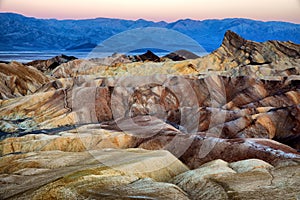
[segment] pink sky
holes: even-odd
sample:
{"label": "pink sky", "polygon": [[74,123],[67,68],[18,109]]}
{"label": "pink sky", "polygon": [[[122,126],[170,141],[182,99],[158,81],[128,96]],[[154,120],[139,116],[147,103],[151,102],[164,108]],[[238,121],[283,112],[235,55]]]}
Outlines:
{"label": "pink sky", "polygon": [[156,21],[175,21],[179,19],[184,19],[188,18],[201,20],[206,19],[219,18],[230,18],[237,17],[254,19],[266,21],[274,20],[279,21],[284,21],[300,23],[300,0],[216,0],[0,0],[0,12],[14,12],[29,16],[41,18],[75,19],[103,17],[129,19],[137,19],[141,18]]}

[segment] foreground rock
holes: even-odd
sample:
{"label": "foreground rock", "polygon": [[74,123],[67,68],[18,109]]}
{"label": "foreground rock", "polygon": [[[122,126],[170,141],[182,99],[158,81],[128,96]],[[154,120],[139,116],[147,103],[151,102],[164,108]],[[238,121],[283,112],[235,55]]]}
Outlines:
{"label": "foreground rock", "polygon": [[77,154],[58,151],[53,151],[39,152],[16,155],[8,155],[0,159],[1,173],[0,177],[1,189],[0,196],[3,200],[7,198],[12,199],[82,199],[89,198],[106,199],[126,199],[139,198],[172,199],[175,197],[182,199],[188,199],[185,193],[178,187],[172,184],[164,183],[179,174],[189,169],[167,151],[149,151],[138,149],[117,150],[107,149],[100,151],[94,151],[75,153]]}
{"label": "foreground rock", "polygon": [[286,163],[282,166],[274,167],[267,163],[260,160],[251,159],[232,163],[228,163],[221,160],[217,160],[207,163],[199,168],[191,171],[186,172],[175,177],[171,182],[174,183],[188,193],[190,199],[201,199],[205,200],[212,199],[252,199],[292,199],[298,199],[300,194],[299,186],[300,176],[300,164],[290,164]]}
{"label": "foreground rock", "polygon": [[171,154],[167,151],[148,151],[140,149],[115,150],[110,149],[79,152],[75,154],[71,152],[51,151],[34,152],[15,155],[8,155],[0,158],[0,180],[1,186],[0,195],[1,199],[84,199],[88,198],[99,199],[222,199],[297,199],[299,195],[299,188],[300,166],[298,162],[283,161],[273,166],[261,160],[253,159],[230,163],[220,160],[215,160],[205,164],[194,170],[190,170]]}

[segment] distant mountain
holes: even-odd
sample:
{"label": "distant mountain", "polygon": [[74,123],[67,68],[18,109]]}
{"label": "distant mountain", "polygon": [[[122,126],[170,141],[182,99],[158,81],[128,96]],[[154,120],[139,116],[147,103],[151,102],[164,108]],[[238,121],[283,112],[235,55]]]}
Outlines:
{"label": "distant mountain", "polygon": [[130,20],[101,18],[82,20],[67,20],[45,19],[39,19],[28,17],[13,13],[0,13],[0,51],[17,50],[87,50],[91,49],[101,42],[118,33],[128,30],[145,27],[153,27],[166,28],[178,31],[190,37],[196,41],[208,52],[212,51],[219,47],[222,41],[223,36],[227,30],[231,30],[237,33],[247,39],[261,42],[269,40],[291,41],[300,44],[300,24],[296,24],[284,22],[266,22],[237,18],[218,20],[206,20],[200,21],[187,19],[177,21],[172,23],[147,21],[142,19],[134,21]]}

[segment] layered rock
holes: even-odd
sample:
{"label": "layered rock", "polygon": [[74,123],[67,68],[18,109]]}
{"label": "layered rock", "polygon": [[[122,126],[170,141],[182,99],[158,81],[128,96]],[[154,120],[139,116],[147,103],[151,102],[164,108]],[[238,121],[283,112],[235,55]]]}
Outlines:
{"label": "layered rock", "polygon": [[[226,71],[237,68],[235,71],[240,70],[245,67],[256,68],[264,68],[267,74],[267,71],[272,72],[271,75],[275,75],[273,73],[277,71],[281,71],[289,68],[296,69],[299,73],[299,51],[300,46],[291,42],[268,41],[263,43],[260,43],[246,40],[241,37],[235,33],[231,31],[227,31],[225,35],[221,46],[216,50],[212,53],[198,60],[202,64],[199,67],[206,69],[222,71]],[[235,75],[242,75],[237,73]]]}
{"label": "layered rock", "polygon": [[[57,78],[77,77],[81,75],[94,75],[96,71],[99,72],[104,71],[111,67],[116,67],[123,63],[131,63],[132,61],[125,55],[116,53],[111,56],[110,56],[103,58],[93,58],[82,60],[84,59],[79,59],[75,60],[62,64],[51,72],[51,76],[52,75]],[[94,54],[90,55],[92,57],[93,55]]]}
{"label": "layered rock", "polygon": [[99,125],[87,125],[74,129],[66,131],[61,131],[57,134],[53,135],[48,135],[46,131],[37,132],[36,134],[29,134],[21,137],[15,138],[8,138],[0,142],[0,155],[2,156],[10,154],[25,153],[37,151],[53,151],[57,150],[67,152],[82,152],[88,150],[94,150],[108,148],[124,149],[138,146],[139,142],[136,138],[129,134],[121,132],[111,131],[100,129]]}
{"label": "layered rock", "polygon": [[42,151],[53,151],[57,150],[67,152],[79,152],[90,151],[108,148],[122,149],[131,148],[140,148],[152,150],[166,149],[192,169],[196,168],[207,162],[217,159],[222,159],[228,162],[232,162],[246,159],[255,158],[260,159],[275,165],[283,161],[291,161],[300,162],[300,155],[295,149],[269,139],[222,139],[210,136],[204,133],[190,134],[183,133],[171,125],[157,118],[148,116],[138,116],[133,118],[121,119],[114,122],[90,125],[79,126],[75,129],[63,131],[57,135],[35,134],[31,134],[16,138],[8,138],[0,142],[0,155],[4,155]]}
{"label": "layered rock", "polygon": [[[101,151],[93,151],[77,153],[71,153],[56,151],[34,152],[25,154],[4,156],[0,159],[1,173],[0,179],[1,183],[1,189],[0,196],[3,200],[7,198],[14,199],[47,199],[51,198],[58,199],[82,199],[86,198],[117,199],[147,198],[170,199],[177,197],[181,199],[188,199],[185,193],[178,187],[172,184],[164,183],[177,175],[188,170],[188,168],[167,151],[148,151],[140,149],[114,150],[109,149]],[[7,162],[11,164],[7,168]]]}
{"label": "layered rock", "polygon": [[[288,42],[269,41],[264,43],[257,43],[245,40],[229,30],[226,34],[221,47],[209,55],[192,60],[157,62],[161,60],[149,52],[133,62],[127,56],[116,54],[104,59],[75,60],[53,67],[57,60],[38,62],[33,62],[38,69],[17,63],[1,64],[0,73],[1,78],[0,135],[3,139],[0,143],[0,179],[3,184],[1,191],[1,198],[24,199],[39,199],[46,197],[77,199],[92,198],[114,199],[149,198],[212,199],[247,198],[251,199],[269,197],[279,198],[279,194],[296,199],[300,156],[299,152],[300,128],[299,45]],[[289,179],[285,178],[290,170],[296,173]],[[129,148],[143,148],[151,151],[127,149]],[[195,170],[180,174],[188,170],[184,164]],[[157,181],[170,181],[174,184],[162,183]],[[217,159],[223,159],[209,164],[202,165]],[[114,169],[105,168],[104,163]],[[129,150],[108,150],[108,148]],[[246,159],[260,159],[256,160],[240,161]],[[100,159],[102,164],[96,163]],[[35,183],[32,187],[29,182]],[[168,151],[156,151],[162,149]]]}
{"label": "layered rock", "polygon": [[64,63],[66,63],[73,60],[77,59],[76,57],[72,56],[67,56],[63,54],[62,55],[53,57],[53,58],[46,60],[37,60],[30,62],[29,62],[24,65],[31,66],[32,66],[43,72],[48,72],[53,70],[58,66]]}
{"label": "layered rock", "polygon": [[37,91],[41,87],[52,79],[43,74],[39,71],[34,68],[29,66],[25,66],[16,62],[12,62],[8,64],[0,63],[0,99],[8,99],[22,96],[31,94]]}
{"label": "layered rock", "polygon": [[263,138],[274,139],[290,145],[299,150],[298,146],[300,127],[300,112],[299,104],[300,94],[298,77],[274,80],[255,79],[250,77],[234,77],[212,76],[204,78],[173,77],[157,75],[149,77],[115,78],[92,79],[88,78],[68,79],[57,80],[41,87],[37,94],[3,101],[0,110],[0,114],[2,122],[2,131],[6,132],[27,131],[56,128],[60,126],[103,122],[115,119],[145,115],[152,115],[171,123],[183,132],[194,133],[198,131],[209,133],[211,136],[230,139],[237,138]]}
{"label": "layered rock", "polygon": [[260,160],[251,159],[232,163],[228,163],[221,160],[217,160],[207,163],[199,168],[191,171],[186,172],[175,177],[172,181],[174,183],[188,193],[190,199],[282,199],[282,197],[289,199],[295,199],[299,198],[299,165],[290,165],[274,167],[267,163]]}
{"label": "layered rock", "polygon": [[[133,62],[127,56],[116,54],[104,59],[74,60],[60,65],[50,72],[49,62],[41,63],[40,68],[45,74],[32,67],[16,63],[0,64],[1,85],[0,120],[0,155],[0,179],[2,186],[0,197],[14,199],[38,199],[45,198],[81,199],[90,198],[115,199],[149,198],[162,199],[174,198],[187,199],[244,199],[279,198],[279,194],[291,199],[297,197],[299,163],[300,113],[299,45],[288,42],[269,41],[264,43],[259,43],[248,41],[229,31],[226,35],[220,48],[204,57],[176,62],[168,60],[163,63],[150,53],[141,58],[138,62]],[[195,170],[178,175],[188,170],[186,166]],[[127,148],[143,148],[151,151]],[[260,159],[256,160],[240,161],[246,159]],[[212,163],[207,162],[222,158]]]}
{"label": "layered rock", "polygon": [[179,51],[172,52],[162,57],[162,59],[170,59],[174,61],[180,61],[190,59],[196,59],[200,57],[195,54],[189,51],[185,50],[177,50]]}
{"label": "layered rock", "polygon": [[238,198],[245,199],[281,199],[285,197],[289,199],[295,199],[299,197],[299,163],[287,162],[282,162],[275,166],[269,164],[261,160],[253,159],[230,163],[220,160],[216,160],[205,164],[194,170],[190,170],[182,163],[167,151],[148,151],[140,149],[115,150],[107,149],[94,151],[74,153],[57,151],[34,152],[16,155],[8,155],[0,158],[0,170],[1,189],[0,194],[1,199],[79,199],[92,198],[101,199],[131,199],[135,198],[158,199],[172,199],[176,198],[183,199],[234,199]]}
{"label": "layered rock", "polygon": [[132,56],[131,60],[135,62],[139,62],[139,61],[143,62],[148,61],[159,62],[161,61],[160,57],[159,57],[152,52],[153,51],[147,50],[147,52],[143,54],[139,55]]}
{"label": "layered rock", "polygon": [[[194,56],[184,51],[170,55],[170,59],[183,60],[179,58],[175,59],[176,55],[180,55],[184,58],[188,59],[192,58],[194,60],[185,60],[178,62],[167,61],[167,62],[156,63],[150,62],[151,63],[138,62],[127,64],[115,65],[112,67],[102,65],[86,71],[85,65],[79,66],[76,64],[72,65],[76,67],[77,73],[63,73],[64,69],[59,72],[55,71],[54,75],[58,77],[66,77],[79,75],[96,74],[99,76],[113,76],[144,75],[165,74],[182,75],[186,74],[193,75],[205,75],[208,73],[212,73],[230,76],[250,76],[258,78],[269,76],[278,76],[299,75],[299,69],[300,65],[299,60],[299,55],[300,49],[299,45],[291,42],[268,41],[268,42],[261,43],[245,40],[238,35],[231,31],[227,31],[221,46],[209,55],[199,58],[194,59]],[[136,60],[134,61],[159,61],[159,58],[154,56],[149,52],[145,58]],[[142,74],[140,68],[144,68]]]}

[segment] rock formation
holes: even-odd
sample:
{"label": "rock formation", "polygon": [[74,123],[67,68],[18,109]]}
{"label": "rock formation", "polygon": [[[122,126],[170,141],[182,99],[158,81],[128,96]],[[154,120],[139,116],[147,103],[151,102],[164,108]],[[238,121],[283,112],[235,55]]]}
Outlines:
{"label": "rock formation", "polygon": [[50,81],[52,79],[41,73],[41,72],[30,66],[23,66],[21,63],[13,62],[8,64],[0,63],[0,99],[8,99],[18,97],[35,93],[42,85]]}
{"label": "rock formation", "polygon": [[151,51],[149,50],[147,50],[147,52],[143,54],[139,55],[136,55],[132,57],[132,60],[135,62],[143,61],[142,62],[148,61],[159,62],[160,60],[160,58]]}
{"label": "rock formation", "polygon": [[[213,76],[201,79],[177,77],[158,76],[154,77],[122,79],[116,78],[106,78],[89,81],[82,79],[68,79],[51,82],[43,87],[34,95],[16,98],[2,101],[2,107],[0,111],[3,125],[2,132],[14,132],[18,130],[32,131],[42,129],[50,129],[74,124],[99,123],[125,117],[132,117],[140,115],[153,115],[163,120],[179,125],[189,133],[198,131],[208,133],[212,136],[228,139],[239,138],[263,138],[274,139],[299,149],[299,144],[295,141],[299,141],[300,125],[300,114],[299,101],[300,97],[298,79],[293,78],[274,80],[255,79],[250,77],[233,77]],[[125,88],[120,84],[135,84]],[[216,97],[215,92],[220,92]],[[147,82],[151,84],[142,85]],[[150,82],[157,82],[156,85]],[[218,117],[217,121],[214,116]]]}
{"label": "rock formation", "polygon": [[[299,190],[296,188],[299,187],[299,166],[291,164],[292,165],[281,166],[275,167],[263,161],[254,159],[250,159],[232,163],[228,163],[221,160],[217,160],[204,164],[200,168],[186,172],[175,177],[172,182],[187,192],[190,199],[260,199],[280,199],[284,197],[288,199],[295,199],[299,198]],[[298,170],[294,174],[292,170]],[[294,175],[289,176],[290,172]]]}
{"label": "rock formation", "polygon": [[263,161],[255,159],[246,160],[230,163],[220,160],[209,162],[194,170],[190,170],[180,161],[167,151],[148,151],[140,149],[115,150],[110,149],[75,153],[56,151],[33,152],[2,157],[0,161],[1,185],[0,195],[2,199],[83,199],[87,198],[102,199],[133,199],[137,198],[152,199],[238,199],[281,199],[285,197],[289,199],[297,199],[299,195],[299,165],[289,162],[281,163],[281,165],[273,166]]}
{"label": "rock formation", "polygon": [[118,54],[105,58],[97,58],[86,60],[75,59],[57,66],[52,70],[52,65],[55,61],[33,62],[27,66],[14,62],[0,65],[1,86],[0,97],[0,169],[0,199],[39,199],[43,198],[82,199],[90,198],[117,199],[145,198],[152,199],[245,199],[280,199],[282,195],[288,199],[299,198],[299,183],[300,141],[300,45],[289,42],[270,41],[261,43],[246,40],[229,30],[225,35],[222,45],[212,53],[203,57],[192,59],[186,57],[180,61],[165,60],[157,57],[150,52],[140,56],[138,60],[132,60],[127,56]]}
{"label": "rock formation", "polygon": [[[87,152],[72,153],[56,151],[34,152],[18,155],[12,155],[3,157],[0,162],[1,170],[1,189],[0,196],[4,199],[8,198],[13,199],[49,199],[53,198],[70,199],[94,198],[101,199],[126,199],[142,197],[149,198],[172,199],[177,196],[181,199],[188,199],[185,192],[175,185],[162,182],[166,182],[175,176],[189,169],[175,157],[167,151],[148,151],[140,149],[114,150],[107,149]],[[6,166],[8,161],[11,167]]]}
{"label": "rock formation", "polygon": [[172,52],[162,57],[163,59],[166,58],[170,59],[174,61],[180,61],[188,59],[196,59],[200,57],[195,54],[189,51],[185,50],[177,50],[179,51]]}
{"label": "rock formation", "polygon": [[64,63],[66,63],[73,60],[77,59],[76,57],[72,56],[67,56],[63,54],[62,55],[53,57],[53,58],[46,60],[37,60],[30,62],[29,62],[24,65],[31,66],[32,66],[43,72],[48,72],[53,70],[58,66]]}

